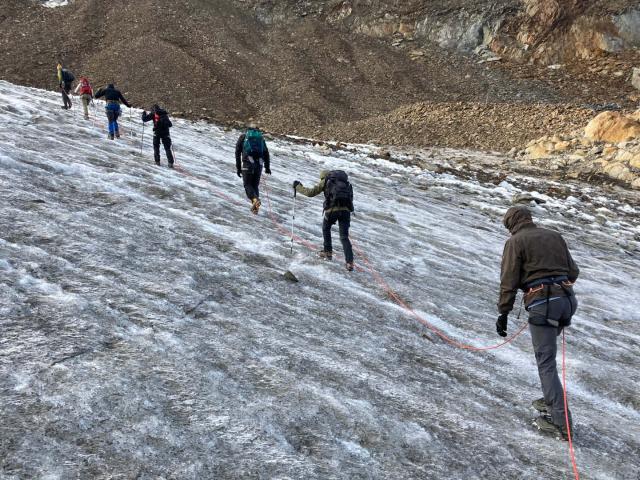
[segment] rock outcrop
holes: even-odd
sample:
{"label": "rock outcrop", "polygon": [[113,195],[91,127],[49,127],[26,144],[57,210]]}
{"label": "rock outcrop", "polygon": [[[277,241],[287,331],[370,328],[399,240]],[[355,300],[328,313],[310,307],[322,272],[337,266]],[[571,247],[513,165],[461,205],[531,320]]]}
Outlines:
{"label": "rock outcrop", "polygon": [[629,114],[609,111],[603,112],[590,121],[584,130],[577,130],[568,135],[546,136],[531,142],[521,151],[516,153],[516,158],[520,164],[556,171],[563,170],[568,178],[589,178],[600,175],[619,183],[640,190],[640,110]]}
{"label": "rock outcrop", "polygon": [[606,111],[597,116],[589,123],[585,129],[585,137],[590,140],[597,142],[617,143],[635,139],[640,137],[640,122],[631,116],[626,116],[619,112]]}
{"label": "rock outcrop", "polygon": [[611,3],[601,2],[586,2],[582,0],[523,0],[524,8],[517,15],[507,16],[489,45],[492,50],[499,55],[522,61],[532,61],[548,65],[600,57],[604,54],[609,54],[637,48],[640,44],[640,7],[632,2]]}

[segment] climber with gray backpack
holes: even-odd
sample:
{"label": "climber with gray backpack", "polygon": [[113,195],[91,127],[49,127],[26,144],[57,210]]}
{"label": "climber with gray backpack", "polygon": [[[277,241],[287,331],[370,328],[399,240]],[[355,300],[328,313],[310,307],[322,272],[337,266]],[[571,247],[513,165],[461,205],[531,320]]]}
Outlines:
{"label": "climber with gray backpack", "polygon": [[270,155],[262,133],[254,124],[251,124],[246,132],[240,135],[237,142],[235,151],[236,161],[236,168],[238,177],[242,177],[246,195],[251,202],[251,212],[257,214],[261,205],[259,194],[259,187],[263,166],[266,174],[271,175],[270,164]]}
{"label": "climber with gray backpack", "polygon": [[307,189],[299,180],[293,182],[294,192],[303,194],[308,197],[313,197],[324,192],[325,199],[323,207],[323,230],[324,248],[320,253],[320,257],[327,260],[332,260],[332,247],[331,228],[337,222],[339,226],[340,239],[344,250],[346,270],[352,271],[354,267],[352,246],[349,237],[349,233],[351,214],[354,210],[353,203],[353,189],[345,172],[340,170],[329,171],[323,170],[320,174],[320,183]]}

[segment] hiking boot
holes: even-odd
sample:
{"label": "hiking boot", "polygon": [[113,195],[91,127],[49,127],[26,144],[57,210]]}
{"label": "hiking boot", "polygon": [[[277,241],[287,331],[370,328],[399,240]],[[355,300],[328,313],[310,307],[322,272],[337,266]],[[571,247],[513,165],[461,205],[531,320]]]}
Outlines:
{"label": "hiking boot", "polygon": [[114,140],[114,135],[110,133],[109,133],[107,137],[108,139],[113,140]]}
{"label": "hiking boot", "polygon": [[347,261],[346,266],[347,271],[351,271],[350,272],[354,270],[354,266],[353,262],[348,262]]}
{"label": "hiking boot", "polygon": [[327,260],[331,260],[332,258],[332,252],[330,251],[322,251],[318,254],[321,259]]}
{"label": "hiking boot", "polygon": [[535,419],[534,424],[539,430],[543,432],[554,436],[559,439],[566,441],[568,441],[569,437],[568,432],[566,425],[561,426],[554,423],[552,419],[549,415],[542,415]]}
{"label": "hiking boot", "polygon": [[168,168],[173,169],[174,169],[174,165],[173,162],[168,164]]}
{"label": "hiking boot", "polygon": [[257,215],[259,211],[260,205],[261,207],[261,202],[259,198],[253,198],[252,201],[251,212]]}
{"label": "hiking boot", "polygon": [[156,161],[155,163],[158,167],[159,166],[161,165],[160,161]]}
{"label": "hiking boot", "polygon": [[532,407],[538,411],[542,413],[549,413],[549,408],[544,399],[545,398],[540,398],[533,401],[532,402]]}

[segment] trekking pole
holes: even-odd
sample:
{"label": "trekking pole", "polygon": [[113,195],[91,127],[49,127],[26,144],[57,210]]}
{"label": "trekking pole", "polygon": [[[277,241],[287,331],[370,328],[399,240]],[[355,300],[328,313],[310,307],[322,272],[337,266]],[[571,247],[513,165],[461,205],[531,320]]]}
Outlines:
{"label": "trekking pole", "polygon": [[142,156],[143,151],[144,139],[144,130],[145,124],[143,120],[142,125],[141,143],[140,152]]}
{"label": "trekking pole", "polygon": [[131,138],[133,138],[133,130],[132,125],[133,127],[132,118],[132,107],[129,107],[129,135],[127,135]]}
{"label": "trekking pole", "polygon": [[291,254],[293,254],[294,238],[294,224],[295,220],[296,200],[296,191],[294,188],[293,214],[292,216],[291,233]]}

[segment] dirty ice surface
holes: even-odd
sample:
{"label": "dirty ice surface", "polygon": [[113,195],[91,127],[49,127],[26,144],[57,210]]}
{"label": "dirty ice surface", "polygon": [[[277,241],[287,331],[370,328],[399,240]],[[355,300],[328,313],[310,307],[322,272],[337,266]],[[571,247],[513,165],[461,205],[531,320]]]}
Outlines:
{"label": "dirty ice surface", "polygon": [[[427,320],[457,340],[480,346],[496,344],[495,307],[504,232],[500,217],[522,187],[537,188],[545,203],[533,208],[541,224],[562,231],[582,271],[576,290],[581,306],[568,333],[568,383],[575,424],[576,459],[584,479],[637,479],[640,468],[640,337],[638,204],[586,185],[570,184],[572,195],[564,201],[544,194],[547,182],[515,177],[495,186],[368,157],[371,146],[333,152],[308,145],[270,140],[273,176],[267,178],[274,218],[282,224],[279,231],[269,217],[264,183],[262,212],[252,217],[233,163],[238,132],[175,119],[172,133],[180,172],[153,165],[148,126],[141,156],[139,111],[135,111],[132,133],[125,110],[121,140],[107,141],[101,105],[96,124],[61,109],[59,95],[0,82],[0,479],[136,478],[141,479],[531,479],[572,477],[567,444],[541,435],[530,424],[535,415],[529,402],[541,395],[528,331],[503,348],[482,354],[459,350],[440,340],[390,299],[366,269],[347,273],[339,259],[324,263],[300,243],[290,254],[291,184],[297,178],[308,186],[317,180],[319,169],[348,170],[355,188],[354,242],[395,291]],[[322,199],[297,197],[296,233],[319,248]],[[301,281],[289,284],[281,275],[290,269]],[[509,328],[512,333],[525,320],[513,314]],[[334,231],[335,251],[342,250]]]}
{"label": "dirty ice surface", "polygon": [[69,4],[69,0],[47,0],[43,2],[43,6],[45,7],[52,8],[63,6],[65,6]]}

